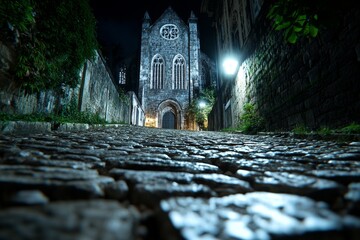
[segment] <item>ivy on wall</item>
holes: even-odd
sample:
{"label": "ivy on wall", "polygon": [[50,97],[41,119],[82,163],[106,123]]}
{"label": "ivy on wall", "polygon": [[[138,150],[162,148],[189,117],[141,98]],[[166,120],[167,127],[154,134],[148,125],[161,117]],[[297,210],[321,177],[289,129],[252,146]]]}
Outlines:
{"label": "ivy on wall", "polygon": [[354,1],[345,0],[340,3],[334,0],[315,0],[317,1],[309,0],[273,0],[268,13],[267,14],[267,18],[271,20],[273,28],[277,31],[283,31],[284,39],[288,42],[294,44],[301,38],[314,38],[318,35],[320,30],[333,26],[339,23],[343,11],[348,10],[355,4]]}
{"label": "ivy on wall", "polygon": [[283,30],[285,40],[290,43],[296,43],[299,38],[304,37],[317,37],[319,29],[318,22],[318,15],[317,11],[310,6],[307,1],[285,0],[277,0],[272,4],[268,13],[267,17],[272,20],[273,28],[278,31]]}
{"label": "ivy on wall", "polygon": [[0,41],[6,44],[14,45],[16,53],[16,66],[12,73],[13,79],[20,87],[30,92],[36,92],[48,89],[60,90],[62,85],[76,86],[79,81],[79,71],[86,60],[92,58],[98,45],[96,38],[96,22],[91,10],[88,0],[44,0],[40,1],[32,0],[13,0],[11,1],[3,1],[0,5]]}

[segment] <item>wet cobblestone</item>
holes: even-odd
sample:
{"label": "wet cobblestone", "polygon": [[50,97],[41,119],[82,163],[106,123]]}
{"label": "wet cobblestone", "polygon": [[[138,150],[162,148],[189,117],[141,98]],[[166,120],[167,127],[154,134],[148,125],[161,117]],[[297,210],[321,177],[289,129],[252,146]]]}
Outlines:
{"label": "wet cobblestone", "polygon": [[360,142],[340,142],[298,139],[284,136],[266,135],[253,136],[215,132],[198,132],[147,128],[124,125],[116,128],[90,129],[68,132],[50,132],[23,134],[0,134],[0,239],[167,239],[348,239],[357,239],[360,235]]}

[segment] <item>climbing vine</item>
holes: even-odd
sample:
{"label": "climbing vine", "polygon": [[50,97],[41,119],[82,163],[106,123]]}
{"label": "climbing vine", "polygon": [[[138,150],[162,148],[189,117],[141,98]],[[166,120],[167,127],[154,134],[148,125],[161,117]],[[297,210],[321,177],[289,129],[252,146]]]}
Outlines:
{"label": "climbing vine", "polygon": [[95,32],[95,19],[92,13],[88,0],[44,0],[40,1],[32,0],[14,0],[10,1],[3,1],[0,5],[0,29],[1,33],[0,40],[7,44],[14,44],[16,52],[16,66],[14,70],[14,79],[20,87],[31,92],[36,92],[47,89],[61,89],[61,85],[77,86],[79,79],[79,71],[86,59],[91,59],[94,55],[94,51],[98,46]]}
{"label": "climbing vine", "polygon": [[339,17],[341,17],[343,11],[348,10],[355,4],[354,1],[348,1],[346,0],[340,3],[334,0],[318,0],[314,1],[310,0],[273,0],[268,13],[267,14],[267,18],[271,20],[273,28],[278,31],[283,31],[284,39],[288,42],[294,44],[301,38],[314,38],[318,36],[320,30],[333,26],[341,22]]}
{"label": "climbing vine", "polygon": [[120,101],[128,105],[130,104],[130,99],[128,95],[126,94],[125,90],[124,90],[121,88],[119,88],[119,97]]}
{"label": "climbing vine", "polygon": [[201,129],[206,129],[206,124],[208,120],[208,116],[212,109],[215,102],[215,90],[212,88],[205,88],[205,89],[201,91],[199,97],[196,98],[191,101],[189,108],[189,112],[195,119],[195,120]]}
{"label": "climbing vine", "polygon": [[272,24],[275,30],[284,30],[284,37],[287,42],[292,43],[296,43],[300,37],[317,37],[319,29],[318,22],[318,16],[317,12],[313,10],[310,6],[305,3],[307,1],[285,0],[278,0],[274,3],[273,3],[267,15],[268,18],[273,20]]}

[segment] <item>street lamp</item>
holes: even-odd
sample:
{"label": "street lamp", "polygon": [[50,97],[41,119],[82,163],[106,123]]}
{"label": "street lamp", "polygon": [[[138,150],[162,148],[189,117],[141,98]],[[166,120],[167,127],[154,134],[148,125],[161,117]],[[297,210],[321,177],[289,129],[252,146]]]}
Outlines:
{"label": "street lamp", "polygon": [[199,108],[201,109],[205,108],[207,104],[204,100],[200,100],[198,103]]}
{"label": "street lamp", "polygon": [[234,57],[229,57],[225,58],[222,65],[223,67],[224,73],[227,75],[234,75],[236,72],[238,68],[239,63],[238,62]]}

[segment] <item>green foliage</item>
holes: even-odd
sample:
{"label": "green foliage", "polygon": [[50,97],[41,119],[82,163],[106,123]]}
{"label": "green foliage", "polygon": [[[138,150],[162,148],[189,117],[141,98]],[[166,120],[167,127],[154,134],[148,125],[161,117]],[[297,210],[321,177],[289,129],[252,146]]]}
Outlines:
{"label": "green foliage", "polygon": [[[0,6],[0,30],[5,32],[5,36],[0,36],[0,40],[9,42],[9,39],[17,39],[16,44],[17,66],[15,70],[15,78],[20,86],[28,91],[33,92],[48,89],[60,90],[62,85],[76,86],[79,81],[79,71],[86,59],[90,59],[94,56],[95,50],[98,46],[96,38],[95,19],[91,11],[88,0],[80,0],[76,1],[70,0],[44,0],[40,1],[32,0],[13,0],[3,2]],[[12,31],[7,25],[15,27]]]}
{"label": "green foliage", "polygon": [[42,122],[49,121],[53,118],[43,114],[36,113],[32,114],[12,114],[0,113],[0,121],[5,121],[3,122],[12,121],[22,121],[35,122],[37,121]]}
{"label": "green foliage", "polygon": [[311,8],[314,5],[308,5],[308,1],[284,0],[278,0],[272,4],[268,13],[266,17],[272,20],[273,28],[278,31],[283,30],[284,32],[284,37],[286,41],[293,44],[296,43],[299,38],[304,37],[313,38],[317,36],[319,31],[318,15],[316,9]]}
{"label": "green foliage", "polygon": [[243,108],[243,112],[240,116],[240,120],[239,129],[242,132],[246,134],[254,134],[260,131],[263,131],[265,127],[264,128],[265,123],[263,118],[260,116],[256,110],[254,105],[250,103],[246,103]]}
{"label": "green foliage", "polygon": [[342,21],[343,16],[352,9],[356,8],[358,3],[355,1],[345,0],[340,3],[335,0],[279,0],[271,0],[272,2],[270,9],[266,17],[271,20],[273,25],[273,28],[278,31],[283,31],[284,37],[287,42],[294,44],[301,38],[315,38],[321,30],[334,27],[339,26]]}
{"label": "green foliage", "polygon": [[292,131],[293,133],[302,135],[304,134],[308,134],[315,133],[323,136],[327,135],[336,134],[360,134],[360,124],[354,123],[352,123],[348,125],[338,129],[332,129],[328,127],[324,127],[324,126],[314,131],[309,130],[305,125],[301,124],[296,126]]}
{"label": "green foliage", "polygon": [[354,123],[352,123],[338,130],[342,133],[347,134],[360,134],[360,124]]}
{"label": "green foliage", "polygon": [[129,103],[130,105],[130,99],[129,97],[124,90],[120,88],[119,91],[119,97],[120,101],[128,105]]}
{"label": "green foliage", "polygon": [[89,112],[78,112],[80,113],[72,112],[74,113],[63,115],[58,115],[50,114],[52,115],[41,113],[27,114],[15,115],[0,113],[0,121],[8,122],[9,121],[16,121],[37,122],[43,122],[66,123],[76,123],[99,124],[103,124],[108,123],[97,114],[93,114]]}
{"label": "green foliage", "polygon": [[78,108],[78,104],[75,100],[71,100],[69,104],[65,105],[60,112],[56,117],[57,122],[61,123],[68,122],[84,123],[95,124],[103,124],[107,122],[98,115],[100,114],[95,114],[88,112],[90,111],[85,111],[81,112]]}
{"label": "green foliage", "polygon": [[298,134],[307,134],[311,131],[303,124],[297,124],[293,130],[292,131],[293,133]]}
{"label": "green foliage", "polygon": [[333,130],[329,129],[331,128],[325,127],[321,127],[320,129],[316,131],[318,133],[316,134],[323,135],[329,135],[333,133]]}
{"label": "green foliage", "polygon": [[239,128],[235,128],[229,127],[230,128],[226,128],[219,130],[222,132],[226,132],[231,133],[238,132],[241,130]]}
{"label": "green foliage", "polygon": [[22,32],[28,31],[35,22],[33,7],[30,0],[13,0],[9,1],[2,1],[0,4],[0,20],[1,30],[3,31],[5,30],[4,25],[5,27],[8,23],[11,24],[11,28],[14,28]]}
{"label": "green foliage", "polygon": [[[192,100],[192,102],[191,102],[188,110],[189,110],[190,114],[194,116],[195,120],[200,127],[200,128],[204,129],[206,128],[205,124],[208,120],[208,116],[212,109],[215,102],[215,90],[211,88],[205,88],[200,94],[200,96]],[[199,103],[203,101],[206,105],[201,107]]]}
{"label": "green foliage", "polygon": [[31,114],[10,114],[0,113],[0,121],[17,121],[40,122],[44,122],[65,123],[76,123],[99,124],[103,124],[108,123],[98,115],[100,114],[94,114],[87,111],[81,112],[78,110],[76,101],[71,101],[69,104],[64,106],[60,113],[56,114],[35,113]]}

